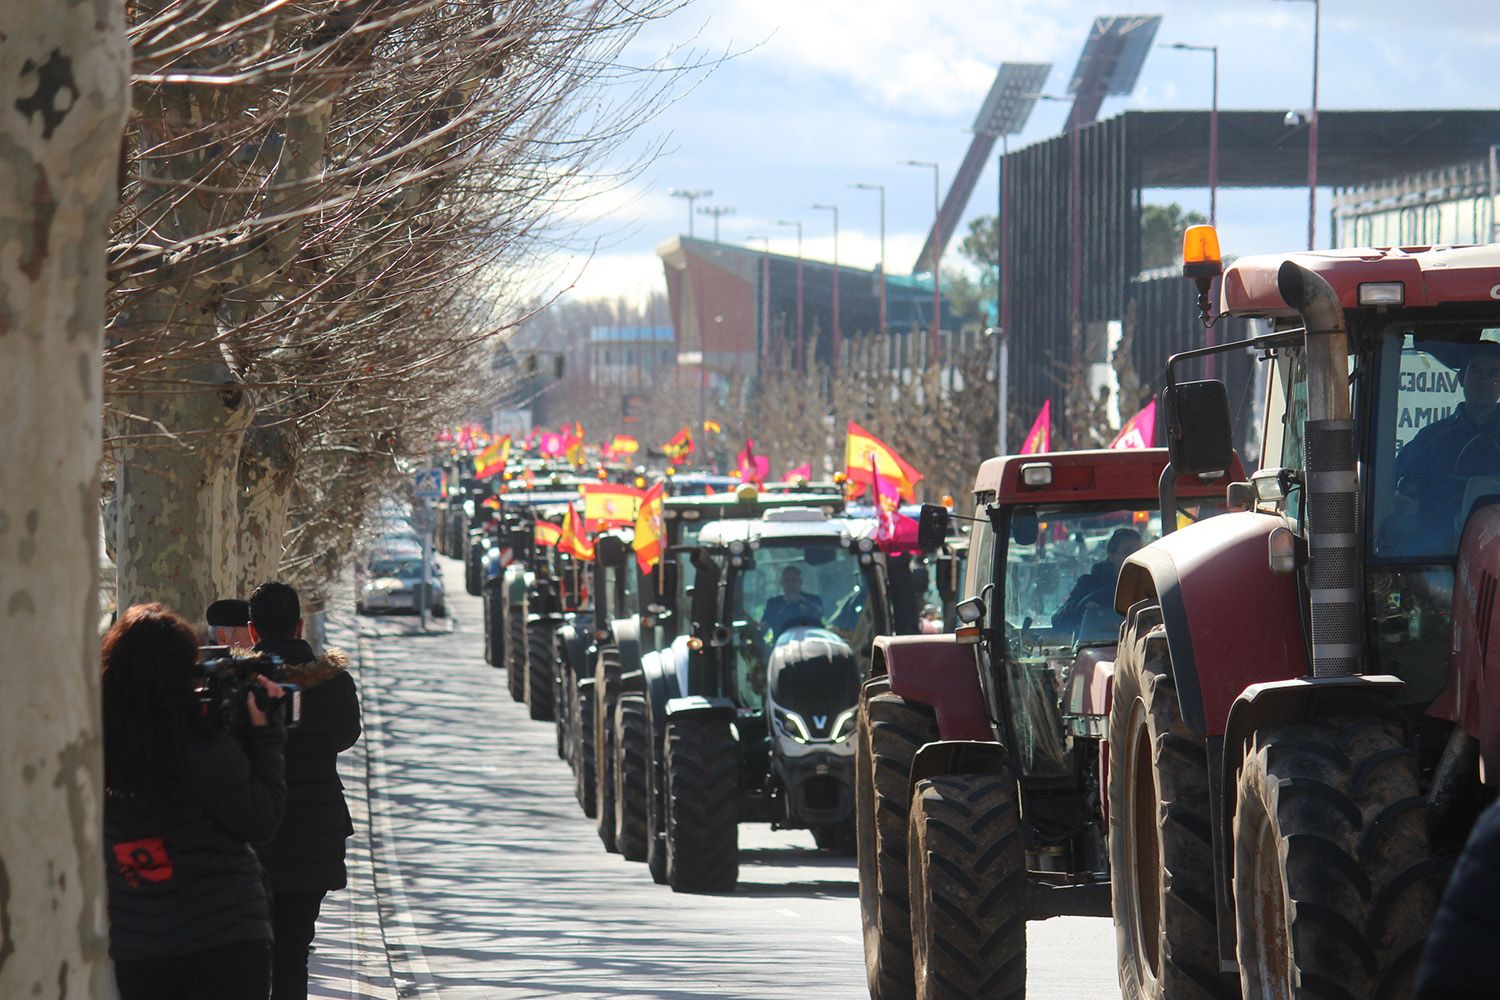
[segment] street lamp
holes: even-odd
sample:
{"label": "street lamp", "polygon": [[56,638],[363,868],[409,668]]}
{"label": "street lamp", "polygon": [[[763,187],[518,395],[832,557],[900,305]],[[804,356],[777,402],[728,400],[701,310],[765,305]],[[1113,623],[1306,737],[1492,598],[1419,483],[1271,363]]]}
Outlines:
{"label": "street lamp", "polygon": [[879,263],[881,278],[879,301],[879,316],[878,325],[880,333],[884,335],[887,331],[886,257],[885,249],[886,237],[886,206],[884,185],[857,182],[849,184],[852,188],[862,190],[873,190],[879,192],[880,222],[880,254]]}
{"label": "street lamp", "polygon": [[719,221],[722,216],[733,214],[733,207],[727,206],[705,206],[697,209],[697,212],[713,218],[713,239],[715,243],[719,242]]}
{"label": "street lamp", "polygon": [[839,258],[838,256],[839,208],[835,205],[815,203],[808,206],[815,210],[832,212],[833,232],[833,278],[832,301],[832,378],[837,380],[841,345],[840,318]]}
{"label": "street lamp", "polygon": [[1219,48],[1215,45],[1199,45],[1183,43],[1172,43],[1161,47],[1182,51],[1207,52],[1212,55],[1212,98],[1209,131],[1208,169],[1210,193],[1210,224],[1217,226],[1218,137],[1219,111],[1218,107],[1219,89]]}
{"label": "street lamp", "polygon": [[770,319],[770,256],[769,237],[752,235],[746,237],[746,240],[758,240],[763,242],[764,252],[762,260],[762,286],[761,290],[762,308],[762,333],[761,356],[768,358],[771,338]]}
{"label": "street lamp", "polygon": [[690,189],[668,188],[668,196],[686,200],[688,204],[688,234],[691,238],[694,234],[693,220],[694,212],[694,204],[697,199],[712,196],[712,190],[706,189]]}
{"label": "street lamp", "polygon": [[1319,129],[1319,79],[1321,0],[1296,0],[1296,2],[1311,2],[1314,7],[1314,27],[1311,105],[1308,140],[1308,251],[1316,247],[1316,192],[1318,173]]}
{"label": "street lamp", "polygon": [[799,373],[804,372],[803,361],[804,328],[803,323],[803,251],[802,247],[803,225],[799,220],[778,220],[773,224],[784,227],[795,227],[797,236],[796,293],[796,362]]}
{"label": "street lamp", "polygon": [[933,176],[934,231],[935,237],[932,263],[933,289],[933,311],[929,334],[929,351],[931,360],[937,360],[938,354],[941,318],[940,267],[940,248],[943,244],[941,229],[939,164],[935,162],[909,159],[899,161],[899,164],[922,168],[931,168]]}

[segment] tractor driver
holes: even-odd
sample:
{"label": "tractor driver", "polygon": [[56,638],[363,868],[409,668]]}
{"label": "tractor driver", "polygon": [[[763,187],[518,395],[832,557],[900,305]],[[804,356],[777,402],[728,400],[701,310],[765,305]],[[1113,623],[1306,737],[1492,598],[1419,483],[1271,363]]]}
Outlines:
{"label": "tractor driver", "polygon": [[778,636],[788,628],[798,625],[822,625],[823,603],[817,594],[803,591],[803,573],[797,565],[787,565],[779,576],[782,593],[769,599],[761,619],[763,627],[771,629],[773,636]]}
{"label": "tractor driver", "polygon": [[1500,349],[1500,343],[1481,342],[1473,346],[1458,374],[1464,397],[1452,414],[1424,427],[1395,457],[1395,509],[1398,514],[1421,514],[1421,528],[1434,533],[1434,538],[1451,537],[1457,529],[1455,522],[1464,497],[1464,479],[1485,475],[1500,475]]}
{"label": "tractor driver", "polygon": [[1136,529],[1123,527],[1115,530],[1106,544],[1106,559],[1095,564],[1089,572],[1078,579],[1064,604],[1052,617],[1052,627],[1074,630],[1081,624],[1087,610],[1091,608],[1107,608],[1112,606],[1120,569],[1127,558],[1142,547],[1142,537]]}

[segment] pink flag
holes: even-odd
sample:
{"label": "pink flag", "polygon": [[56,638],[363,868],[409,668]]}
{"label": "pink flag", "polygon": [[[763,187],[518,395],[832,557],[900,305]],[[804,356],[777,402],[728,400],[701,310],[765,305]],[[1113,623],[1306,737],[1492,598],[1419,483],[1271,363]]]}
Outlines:
{"label": "pink flag", "polygon": [[1109,449],[1144,449],[1153,447],[1156,422],[1156,401],[1154,397],[1147,405],[1127,421],[1109,445]]}
{"label": "pink flag", "polygon": [[1023,455],[1047,452],[1051,450],[1050,399],[1046,400],[1024,441],[1019,453]]}
{"label": "pink flag", "polygon": [[804,480],[810,480],[812,476],[812,471],[809,463],[804,463],[789,470],[783,478],[783,482],[791,482],[799,479]]}
{"label": "pink flag", "polygon": [[553,433],[542,433],[540,441],[540,452],[545,457],[553,457],[563,455],[566,449],[561,435]]}
{"label": "pink flag", "polygon": [[762,487],[765,479],[769,472],[769,459],[765,456],[755,454],[753,440],[747,439],[745,443],[745,449],[737,455],[738,474],[743,482],[750,482]]}

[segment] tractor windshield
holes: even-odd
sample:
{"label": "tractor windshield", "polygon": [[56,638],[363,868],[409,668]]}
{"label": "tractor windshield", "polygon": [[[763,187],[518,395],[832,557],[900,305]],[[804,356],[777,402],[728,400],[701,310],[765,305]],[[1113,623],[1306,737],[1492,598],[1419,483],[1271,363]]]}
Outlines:
{"label": "tractor windshield", "polygon": [[1465,520],[1477,499],[1500,492],[1500,329],[1446,324],[1398,328],[1382,340],[1379,386],[1374,398],[1373,512],[1374,556],[1407,561],[1452,561]]}
{"label": "tractor windshield", "polygon": [[1500,331],[1478,323],[1402,324],[1385,329],[1364,410],[1372,436],[1368,456],[1369,558],[1366,605],[1373,627],[1374,653],[1382,671],[1400,676],[1407,684],[1401,700],[1416,704],[1431,702],[1446,684],[1452,629],[1454,566],[1464,523],[1478,500],[1500,494]]}
{"label": "tractor windshield", "polygon": [[734,633],[732,654],[737,701],[745,707],[762,707],[767,660],[777,638],[789,629],[801,626],[825,627],[846,640],[860,661],[862,675],[868,674],[868,656],[874,636],[886,627],[884,614],[872,588],[870,575],[857,550],[843,547],[836,538],[770,540],[744,557],[744,566],[731,568],[727,585],[725,619]]}

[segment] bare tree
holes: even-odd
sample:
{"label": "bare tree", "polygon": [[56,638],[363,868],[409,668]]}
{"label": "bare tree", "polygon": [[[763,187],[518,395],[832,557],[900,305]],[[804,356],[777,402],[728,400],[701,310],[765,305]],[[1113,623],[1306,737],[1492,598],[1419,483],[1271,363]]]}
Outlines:
{"label": "bare tree", "polygon": [[102,862],[102,765],[99,721],[96,577],[101,335],[104,315],[104,234],[116,200],[116,166],[127,106],[129,52],[119,3],[35,2],[0,6],[0,255],[0,587],[0,620],[6,650],[0,660],[0,878],[0,996],[102,997],[111,993]]}
{"label": "bare tree", "polygon": [[[622,75],[621,48],[641,25],[674,9],[681,0],[649,0],[630,6],[591,0],[351,0],[292,5],[262,0],[208,4],[153,0],[132,5],[138,84],[128,163],[127,206],[116,221],[107,386],[117,485],[116,544],[122,602],[152,595],[197,615],[209,600],[284,570],[309,569],[317,562],[284,547],[338,516],[358,521],[359,510],[314,510],[350,490],[364,504],[425,449],[438,419],[475,403],[480,347],[515,321],[507,275],[539,248],[555,210],[656,106],[673,73],[656,74],[622,101],[603,98],[600,84]],[[358,484],[307,483],[314,471],[361,476]]]}

